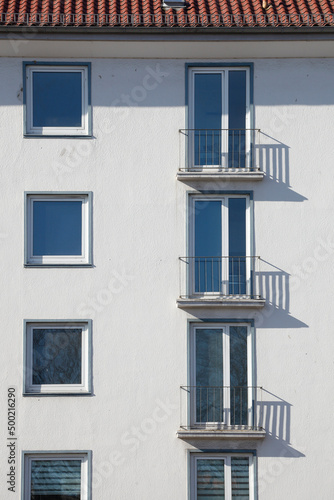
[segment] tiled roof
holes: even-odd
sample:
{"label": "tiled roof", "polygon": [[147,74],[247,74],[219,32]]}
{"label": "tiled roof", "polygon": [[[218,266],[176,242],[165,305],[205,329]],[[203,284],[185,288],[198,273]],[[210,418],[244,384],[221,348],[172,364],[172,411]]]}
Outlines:
{"label": "tiled roof", "polygon": [[181,27],[185,28],[198,27],[204,28],[215,27],[235,28],[242,27],[299,27],[312,26],[316,27],[334,26],[334,0],[189,0],[182,8],[177,10],[164,7],[161,0],[0,0],[0,26],[13,26],[50,27],[54,26],[83,27]]}

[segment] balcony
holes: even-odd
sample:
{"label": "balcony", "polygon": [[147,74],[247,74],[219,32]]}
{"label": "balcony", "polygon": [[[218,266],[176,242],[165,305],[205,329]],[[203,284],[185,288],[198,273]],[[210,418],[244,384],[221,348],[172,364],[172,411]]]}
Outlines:
{"label": "balcony", "polygon": [[180,289],[179,297],[177,301],[178,308],[201,307],[258,307],[264,307],[265,301],[261,296],[256,293],[256,285],[255,276],[258,272],[260,258],[255,256],[224,256],[206,257],[198,256],[194,257],[179,257]]}
{"label": "balcony", "polygon": [[225,439],[263,439],[267,433],[260,424],[263,420],[262,387],[230,386],[213,387],[203,386],[180,386],[180,409],[181,415],[180,428],[177,432],[177,436],[182,439],[204,438]]}
{"label": "balcony", "polygon": [[177,176],[178,180],[212,180],[216,179],[234,181],[244,181],[251,180],[258,181],[263,179],[264,173],[260,171],[255,153],[259,150],[260,138],[260,129],[180,129],[180,164]]}

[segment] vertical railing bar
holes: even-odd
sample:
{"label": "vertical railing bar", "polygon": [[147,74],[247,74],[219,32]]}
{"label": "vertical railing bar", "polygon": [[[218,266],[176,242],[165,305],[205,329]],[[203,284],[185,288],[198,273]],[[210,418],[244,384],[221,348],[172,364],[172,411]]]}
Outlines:
{"label": "vertical railing bar", "polygon": [[211,261],[211,292],[214,292],[214,258],[212,258]]}
{"label": "vertical railing bar", "polygon": [[242,425],[242,387],[240,387],[240,424],[238,425]]}
{"label": "vertical railing bar", "polygon": [[220,422],[224,421],[223,420],[223,409],[222,394],[222,388],[220,388],[220,413],[219,418],[220,416]]}
{"label": "vertical railing bar", "polygon": [[240,261],[241,259],[239,256],[238,261],[238,268],[239,268],[238,272],[239,276],[238,279],[239,283],[238,288],[238,294],[239,294],[243,293],[241,291],[241,265]]}
{"label": "vertical railing bar", "polygon": [[213,413],[212,418],[213,416],[212,421],[215,422],[216,420],[216,389],[214,386],[213,391],[214,391],[213,394]]}
{"label": "vertical railing bar", "polygon": [[207,386],[206,390],[207,394],[207,402],[206,417],[206,422],[210,421],[209,420],[209,396],[208,398],[209,393],[209,389]]}

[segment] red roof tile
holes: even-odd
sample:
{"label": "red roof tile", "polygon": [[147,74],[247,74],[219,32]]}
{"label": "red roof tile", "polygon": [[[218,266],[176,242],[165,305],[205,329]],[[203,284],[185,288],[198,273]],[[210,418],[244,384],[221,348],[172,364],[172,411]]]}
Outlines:
{"label": "red roof tile", "polygon": [[263,27],[270,26],[275,27],[334,26],[334,0],[267,0],[268,6],[267,10],[262,8],[262,0],[189,0],[183,8],[177,10],[164,8],[161,0],[0,0],[0,26],[69,26],[76,27],[85,26],[126,27]]}

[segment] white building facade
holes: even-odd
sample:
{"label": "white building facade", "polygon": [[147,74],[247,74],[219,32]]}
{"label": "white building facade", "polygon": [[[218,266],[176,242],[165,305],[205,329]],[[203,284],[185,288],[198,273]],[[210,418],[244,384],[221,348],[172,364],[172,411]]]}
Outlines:
{"label": "white building facade", "polygon": [[334,42],[331,32],[267,33],[163,34],[133,31],[116,33],[84,31],[16,32],[8,28],[0,32],[0,75],[2,195],[1,202],[2,308],[5,322],[0,357],[2,369],[2,438],[0,498],[30,500],[203,500],[209,498],[263,500],[334,498],[332,411],[334,343],[330,315],[332,286],[334,182],[332,173],[334,92]]}

